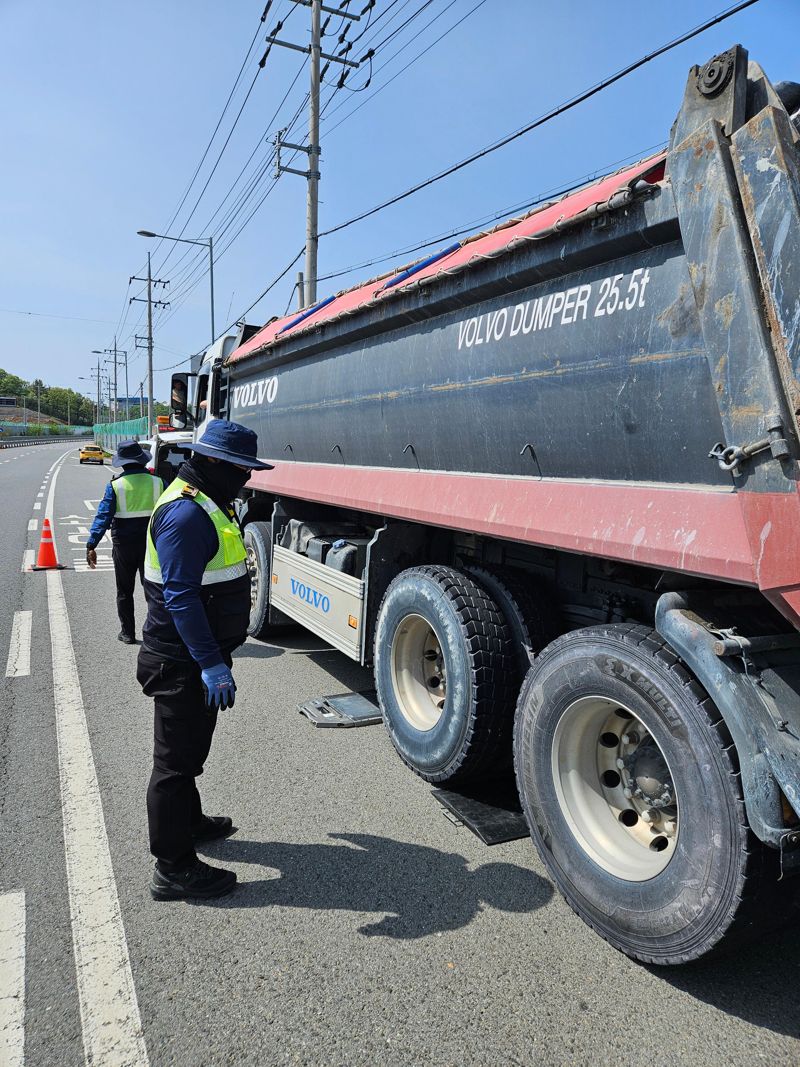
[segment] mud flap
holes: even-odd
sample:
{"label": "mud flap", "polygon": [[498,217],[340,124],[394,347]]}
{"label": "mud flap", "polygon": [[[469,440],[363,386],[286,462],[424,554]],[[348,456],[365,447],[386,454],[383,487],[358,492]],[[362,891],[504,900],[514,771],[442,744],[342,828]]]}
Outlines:
{"label": "mud flap", "polygon": [[660,596],[656,610],[655,627],[699,680],[718,707],[737,749],[748,820],[753,831],[764,844],[780,849],[784,872],[796,867],[795,854],[800,858],[800,827],[786,826],[781,793],[793,810],[800,814],[800,673],[796,650],[776,650],[761,654],[746,652],[738,656],[721,653],[719,608],[706,599],[687,593],[670,592]]}
{"label": "mud flap", "polygon": [[488,846],[528,837],[530,833],[513,780],[506,783],[483,785],[467,792],[459,792],[443,789],[434,789],[431,794],[459,823],[465,825]]}

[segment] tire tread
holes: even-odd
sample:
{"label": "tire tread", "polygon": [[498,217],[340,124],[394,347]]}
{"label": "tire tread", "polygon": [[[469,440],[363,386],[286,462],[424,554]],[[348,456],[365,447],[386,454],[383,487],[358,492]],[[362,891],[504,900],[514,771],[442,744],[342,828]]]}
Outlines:
{"label": "tire tread", "polygon": [[[698,712],[707,720],[710,737],[716,738],[721,758],[725,765],[732,795],[740,853],[744,858],[728,912],[731,917],[727,926],[720,922],[718,936],[708,939],[702,951],[664,958],[654,954],[635,953],[593,922],[569,898],[565,898],[573,911],[609,944],[644,963],[655,965],[687,963],[723,948],[727,951],[749,941],[763,928],[770,909],[766,901],[777,884],[777,855],[756,838],[747,822],[737,751],[723,718],[707,691],[691,673],[665,640],[653,629],[644,625],[627,623],[586,627],[561,636],[546,647],[541,656],[550,658],[572,644],[577,637],[605,638],[650,654],[660,666],[692,699]],[[519,732],[515,730],[513,748],[515,772],[520,781]],[[519,697],[518,712],[524,706],[533,676],[531,671]],[[543,859],[547,863],[543,850],[539,849]]]}
{"label": "tire tread", "polygon": [[[452,567],[437,564],[416,567],[400,573],[394,582],[413,574],[423,576],[437,585],[456,613],[471,662],[471,712],[467,732],[458,755],[444,770],[432,773],[424,772],[413,765],[396,744],[396,750],[403,762],[419,776],[432,784],[460,784],[510,764],[515,696],[512,644],[508,626],[497,604],[473,579]],[[379,627],[376,627],[374,659],[378,659]],[[381,610],[395,583],[393,582],[384,595]]]}

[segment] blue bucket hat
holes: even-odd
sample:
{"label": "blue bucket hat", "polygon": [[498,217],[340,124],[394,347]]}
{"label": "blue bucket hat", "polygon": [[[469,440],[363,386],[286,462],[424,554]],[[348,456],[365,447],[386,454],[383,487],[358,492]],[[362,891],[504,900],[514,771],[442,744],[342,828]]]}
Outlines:
{"label": "blue bucket hat", "polygon": [[254,470],[268,470],[275,469],[273,465],[257,458],[257,434],[248,428],[236,422],[215,418],[209,425],[199,440],[184,446],[196,453]]}
{"label": "blue bucket hat", "polygon": [[111,462],[111,466],[122,467],[129,465],[145,465],[151,461],[151,454],[142,448],[138,441],[133,440],[129,440],[119,444],[115,453],[112,458]]}

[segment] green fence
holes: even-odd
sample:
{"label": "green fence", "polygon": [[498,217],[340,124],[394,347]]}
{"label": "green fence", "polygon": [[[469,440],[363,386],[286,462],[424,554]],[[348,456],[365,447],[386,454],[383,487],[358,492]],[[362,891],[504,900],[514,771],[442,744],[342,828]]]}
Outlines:
{"label": "green fence", "polygon": [[112,423],[95,424],[93,429],[95,441],[109,451],[113,451],[121,441],[148,436],[148,421],[146,416],[139,419],[124,420]]}
{"label": "green fence", "polygon": [[34,419],[27,422],[0,420],[0,438],[15,436],[32,436],[41,437],[51,435],[55,436],[82,435],[87,436],[92,433],[92,428],[84,425],[80,426],[42,422],[38,424]]}

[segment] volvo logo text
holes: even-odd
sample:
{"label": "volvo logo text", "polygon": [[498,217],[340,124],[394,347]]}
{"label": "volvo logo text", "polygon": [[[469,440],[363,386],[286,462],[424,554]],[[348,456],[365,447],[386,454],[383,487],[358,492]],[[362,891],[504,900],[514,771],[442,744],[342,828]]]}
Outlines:
{"label": "volvo logo text", "polygon": [[317,609],[324,613],[328,613],[330,609],[330,601],[329,597],[294,578],[290,577],[291,589],[292,594]]}

